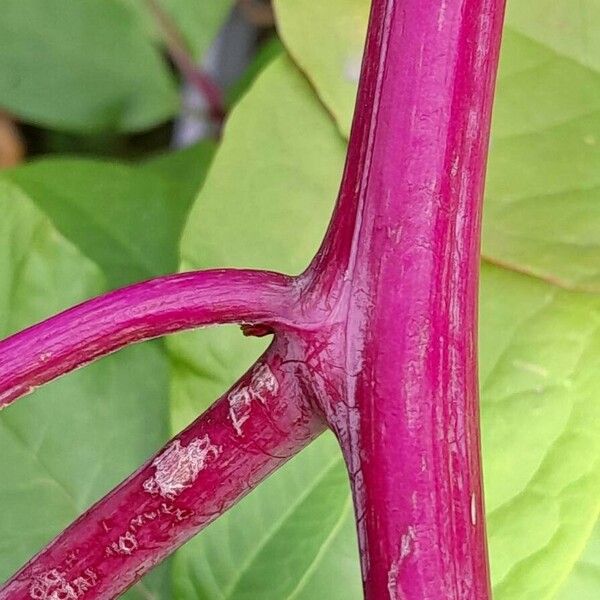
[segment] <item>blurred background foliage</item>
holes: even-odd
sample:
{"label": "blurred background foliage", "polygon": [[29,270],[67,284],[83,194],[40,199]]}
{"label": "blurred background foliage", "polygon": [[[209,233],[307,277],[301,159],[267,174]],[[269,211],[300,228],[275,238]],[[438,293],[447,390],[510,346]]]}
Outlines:
{"label": "blurred background foliage", "polygon": [[[200,119],[208,111],[201,101],[186,101],[181,89],[187,80],[204,97],[202,82],[221,89],[224,104],[231,105],[245,71],[256,54],[275,37],[271,7],[260,0],[242,0],[236,7],[234,0],[160,0],[1,0],[0,52],[1,162],[7,165],[35,156],[57,153],[89,154],[130,159],[169,147],[173,132],[174,120],[190,114]],[[214,42],[224,26],[226,31],[219,42]]]}

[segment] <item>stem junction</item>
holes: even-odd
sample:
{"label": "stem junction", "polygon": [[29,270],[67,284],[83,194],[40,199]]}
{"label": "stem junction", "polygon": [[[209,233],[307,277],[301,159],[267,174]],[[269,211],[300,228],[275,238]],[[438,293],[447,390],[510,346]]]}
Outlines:
{"label": "stem junction", "polygon": [[241,322],[248,334],[276,333],[270,349],[221,399],[132,476],[92,508],[31,561],[0,590],[0,600],[65,598],[110,599],[123,592],[149,569],[219,515],[329,426],[339,439],[352,481],[366,599],[484,600],[490,597],[485,537],[478,415],[476,324],[480,218],[493,91],[505,0],[373,0],[356,110],[339,197],[326,238],[309,268],[298,278],[258,271],[215,271],[177,275],[140,284],[82,304],[0,343],[0,403],[5,405],[36,386],[132,342],[188,328],[218,323]]}

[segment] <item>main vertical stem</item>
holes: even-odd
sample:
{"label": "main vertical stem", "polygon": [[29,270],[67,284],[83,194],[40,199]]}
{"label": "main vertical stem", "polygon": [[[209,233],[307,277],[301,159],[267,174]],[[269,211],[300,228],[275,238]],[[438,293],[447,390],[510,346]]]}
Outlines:
{"label": "main vertical stem", "polygon": [[[75,586],[92,598],[112,598],[185,539],[223,512],[229,505],[318,434],[323,424],[313,405],[317,399],[340,440],[353,482],[366,600],[485,600],[489,597],[478,423],[476,324],[480,215],[494,82],[505,0],[374,0],[356,113],[339,201],[324,245],[306,274],[293,283],[274,274],[229,273],[238,283],[215,288],[223,272],[191,276],[218,305],[208,308],[205,301],[182,307],[198,290],[185,276],[143,285],[81,306],[3,342],[7,352],[6,401],[101,354],[142,338],[195,325],[251,318],[251,323],[287,325],[295,318],[296,330],[280,337],[264,360],[272,376],[267,379],[261,365],[157,457],[94,508],[1,589],[0,598],[73,597]],[[37,334],[44,333],[45,350],[36,361],[14,355],[17,348],[39,352]],[[79,324],[75,343],[63,335],[72,323]],[[127,307],[141,305],[146,312],[138,319]],[[119,304],[123,322],[108,318]],[[299,379],[294,368],[302,364],[308,374]]]}
{"label": "main vertical stem", "polygon": [[339,279],[348,314],[343,335],[345,339],[343,398],[324,408],[341,442],[351,474],[359,532],[365,593],[368,600],[489,599],[479,438],[476,330],[480,217],[492,100],[505,0],[374,0],[355,119],[341,192],[328,237],[311,270],[316,294],[333,289]]}

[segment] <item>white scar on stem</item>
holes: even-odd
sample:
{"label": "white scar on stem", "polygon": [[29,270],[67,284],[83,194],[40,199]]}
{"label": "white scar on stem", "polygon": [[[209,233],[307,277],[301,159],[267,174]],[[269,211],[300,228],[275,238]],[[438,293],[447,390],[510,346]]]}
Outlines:
{"label": "white scar on stem", "polygon": [[176,440],[167,447],[165,451],[154,460],[152,464],[156,469],[155,475],[145,480],[143,484],[144,490],[152,495],[158,495],[172,500],[184,490],[192,485],[210,457],[216,460],[222,449],[212,444],[208,435],[193,439],[187,446],[182,446],[180,441]]}
{"label": "white scar on stem", "polygon": [[268,400],[270,395],[277,393],[279,386],[276,378],[268,365],[259,365],[252,374],[250,382],[247,386],[241,387],[234,390],[228,395],[229,409],[229,415],[237,435],[242,436],[242,427],[250,417],[251,404],[255,399],[265,405]]}
{"label": "white scar on stem", "polygon": [[80,575],[69,582],[65,576],[65,573],[57,569],[52,569],[35,577],[29,589],[29,595],[32,600],[76,600],[84,596],[86,592],[96,585],[98,578],[97,574],[91,569],[87,569]]}

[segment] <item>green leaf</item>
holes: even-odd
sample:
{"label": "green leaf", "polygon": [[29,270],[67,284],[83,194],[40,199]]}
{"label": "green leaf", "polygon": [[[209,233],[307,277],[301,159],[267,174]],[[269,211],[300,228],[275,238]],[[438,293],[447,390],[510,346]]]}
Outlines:
{"label": "green leaf", "polygon": [[565,582],[557,596],[557,600],[596,600],[600,586],[600,522],[597,523],[586,547],[582,553],[569,578]]}
{"label": "green leaf", "polygon": [[579,0],[576,6],[566,0],[537,0],[533,2],[513,2],[507,14],[507,22],[511,29],[539,42],[563,56],[572,59],[576,62],[589,67],[597,73],[600,72],[600,38],[594,33],[600,20],[600,4],[595,0]]}
{"label": "green leaf", "polygon": [[[263,267],[297,273],[316,250],[325,229],[344,160],[344,144],[335,127],[296,68],[283,56],[270,63],[230,116],[219,152],[190,218],[182,241],[183,269],[225,266]],[[211,598],[311,599],[317,597],[348,600],[348,590],[360,591],[360,579],[352,513],[349,502],[347,480],[336,443],[329,435],[318,441],[175,555],[174,565],[176,598]],[[240,375],[265,346],[265,341],[244,338],[237,329],[230,328],[190,333],[169,339],[174,368],[172,414],[176,431],[186,424]]]}
{"label": "green leaf", "polygon": [[[160,8],[172,19],[193,57],[199,60],[213,41],[219,29],[224,23],[234,4],[234,0],[213,0],[206,2],[195,0],[157,0]],[[147,32],[158,40],[162,39],[157,27],[156,19],[149,8],[147,0],[118,0],[137,13]]]}
{"label": "green leaf", "polygon": [[192,209],[182,241],[182,257],[185,262],[206,268],[215,266],[264,267],[283,271],[298,272],[306,266],[307,259],[316,251],[324,233],[338,186],[345,155],[345,143],[337,133],[333,123],[314,97],[309,86],[286,57],[274,59],[228,119],[225,136],[199,200]]}
{"label": "green leaf", "polygon": [[[600,6],[596,0],[581,0],[575,9],[571,0],[536,0],[527,2],[509,2],[498,81],[484,216],[483,255],[493,262],[542,277],[565,287],[600,292],[600,212],[597,207],[600,184],[600,36],[591,34],[600,28]],[[281,38],[347,136],[349,131],[358,79],[346,65],[359,65],[367,23],[369,0],[330,0],[317,4],[300,0],[275,0]]]}
{"label": "green leaf", "polygon": [[485,266],[482,273],[480,322],[482,415],[485,484],[489,542],[495,598],[504,599],[552,598],[572,572],[597,520],[600,509],[600,403],[597,398],[600,387],[600,296],[565,291],[534,278],[496,267]]}
{"label": "green leaf", "polygon": [[[481,280],[481,371],[483,435],[490,546],[495,597],[501,600],[550,599],[576,576],[600,509],[600,406],[597,396],[600,385],[600,297],[564,290],[540,279],[484,263]],[[344,144],[328,114],[288,58],[279,58],[269,65],[231,115],[220,151],[191,215],[182,241],[183,267],[235,266],[262,267],[297,273],[309,262],[323,233],[334,201],[343,163]],[[320,482],[316,484],[338,452],[326,441],[319,447],[293,461],[272,485],[269,481],[177,555],[175,563],[177,598],[246,598],[266,579],[273,591],[261,589],[253,597],[278,598],[318,597],[361,598],[357,563],[331,584],[329,537],[317,537],[314,531],[331,533],[349,558],[356,549],[352,517],[336,520],[330,504],[308,500],[288,515],[284,526],[273,533],[257,515],[267,515],[277,522],[298,496],[295,482],[300,480],[312,499],[320,498]],[[177,429],[185,424],[241,373],[265,345],[247,341],[230,329],[176,337],[170,347],[175,364],[171,413]],[[289,569],[280,565],[280,535],[289,549],[307,543],[312,560],[308,568],[305,556],[289,552]],[[347,483],[339,479],[336,495],[339,516],[346,501]],[[306,579],[312,582],[294,596],[297,582]],[[595,561],[591,544],[585,561]],[[307,520],[312,524],[307,534],[301,524]],[[248,563],[255,575],[245,570]]]}
{"label": "green leaf", "polygon": [[[517,20],[513,17],[506,32],[498,86],[484,217],[483,253],[489,258],[550,280],[566,287],[600,291],[600,217],[599,202],[600,180],[600,71],[592,69],[546,45],[534,41],[511,26]],[[600,17],[590,27],[599,29]],[[584,28],[579,26],[580,35],[584,35]]]}
{"label": "green leaf", "polygon": [[50,217],[59,231],[102,268],[112,288],[175,271],[178,263],[178,242],[188,209],[206,174],[213,152],[213,145],[202,144],[178,153],[172,153],[137,166],[82,159],[47,159],[12,170],[8,176],[22,187],[42,210]]}
{"label": "green leaf", "polygon": [[344,136],[348,137],[353,114],[371,0],[329,0],[321,2],[312,2],[305,0],[274,0],[280,37],[295,61],[313,84],[325,106],[334,116]]}
{"label": "green leaf", "polygon": [[74,131],[93,131],[105,129],[124,131],[144,129],[168,119],[178,110],[178,100],[173,80],[164,62],[133,12],[117,0],[4,0],[1,7],[0,32],[0,105],[24,120],[53,128]]}
{"label": "green leaf", "polygon": [[273,36],[261,45],[254,56],[252,61],[238,81],[229,89],[227,90],[226,99],[228,105],[232,108],[248,90],[257,77],[272,60],[283,53],[284,49],[282,44],[277,36]]}
{"label": "green leaf", "polygon": [[[149,172],[159,174],[175,183],[181,183],[186,190],[186,196],[191,194],[193,201],[198,193],[200,184],[204,181],[208,168],[212,161],[217,145],[213,140],[203,140],[181,149],[171,150],[153,155],[138,164],[147,167]],[[191,183],[195,184],[190,187]]]}
{"label": "green leaf", "polygon": [[[165,354],[153,343],[128,349],[47,385],[0,413],[0,580],[4,580],[95,501],[118,483],[156,450],[166,437],[166,399],[168,376]],[[0,338],[105,290],[107,285],[101,271],[60,235],[23,192],[5,180],[0,180]],[[165,585],[166,571],[157,572],[131,598],[147,598],[149,589],[157,590]]]}

